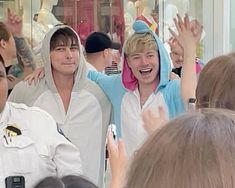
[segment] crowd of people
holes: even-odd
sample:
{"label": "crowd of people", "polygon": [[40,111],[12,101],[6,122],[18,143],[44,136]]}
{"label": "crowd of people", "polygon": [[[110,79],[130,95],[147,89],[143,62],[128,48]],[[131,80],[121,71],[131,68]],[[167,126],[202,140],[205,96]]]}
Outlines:
{"label": "crowd of people", "polygon": [[[127,39],[121,50],[122,54],[121,63],[122,67],[121,74],[111,75],[104,75],[105,67],[112,64],[112,49],[120,50],[120,44],[114,43],[106,34],[99,32],[92,33],[88,38],[84,49],[77,33],[69,26],[60,24],[50,29],[46,34],[43,40],[40,52],[45,66],[32,73],[35,67],[35,59],[32,51],[24,39],[22,33],[22,22],[21,18],[8,9],[7,20],[0,23],[0,133],[1,138],[0,151],[0,187],[11,187],[15,184],[23,184],[30,188],[70,188],[78,187],[87,188],[104,187],[106,138],[112,175],[109,188],[143,188],[161,187],[166,188],[180,188],[184,187],[197,188],[209,187],[214,188],[234,188],[235,172],[233,163],[235,159],[235,53],[215,57],[202,68],[198,79],[196,49],[200,40],[203,28],[200,23],[196,21],[192,25],[187,14],[183,19],[178,14],[174,21],[177,31],[170,30],[174,43],[171,47],[171,56],[155,32],[141,20],[136,20],[133,25],[134,33]],[[180,77],[172,77],[170,56],[173,62],[182,68]],[[195,110],[188,112],[188,103],[191,99],[195,99]],[[109,127],[111,123],[116,125],[117,136]],[[17,56],[17,63],[12,62]]]}

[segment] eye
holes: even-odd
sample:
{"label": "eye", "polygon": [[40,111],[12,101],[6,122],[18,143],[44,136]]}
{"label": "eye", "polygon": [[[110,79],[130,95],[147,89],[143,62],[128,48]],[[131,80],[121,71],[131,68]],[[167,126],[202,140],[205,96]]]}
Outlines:
{"label": "eye", "polygon": [[64,51],[65,49],[65,47],[56,47],[55,51]]}
{"label": "eye", "polygon": [[136,55],[137,56],[132,56],[133,61],[134,60],[136,60],[140,59],[140,56]]}
{"label": "eye", "polygon": [[147,57],[148,58],[150,59],[154,57],[154,54],[148,54]]}
{"label": "eye", "polygon": [[71,46],[70,49],[76,51],[74,50],[79,50],[79,47],[77,46]]}

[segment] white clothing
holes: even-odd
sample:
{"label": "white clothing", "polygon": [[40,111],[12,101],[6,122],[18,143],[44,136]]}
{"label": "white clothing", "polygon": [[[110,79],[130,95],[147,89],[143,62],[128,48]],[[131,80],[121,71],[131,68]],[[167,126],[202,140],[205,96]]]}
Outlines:
{"label": "white clothing", "polygon": [[[137,89],[132,93],[129,92],[124,95],[123,100],[121,107],[121,124],[126,126],[122,126],[121,128],[123,135],[123,139],[125,143],[128,157],[132,157],[131,156],[136,150],[140,148],[140,147],[148,136],[148,134],[144,128],[143,126],[143,122],[141,116],[142,112],[146,110],[147,109],[151,109],[152,112],[156,113],[157,116],[159,116],[158,111],[158,107],[161,105],[166,113],[166,117],[168,117],[169,119],[168,109],[163,96],[160,92],[151,94],[141,109],[140,102],[140,98],[138,89]],[[125,104],[130,104],[128,105]]]}
{"label": "white clothing", "polygon": [[[60,25],[55,27],[48,32],[45,37],[42,46],[42,51],[41,51],[45,67],[45,76],[36,86],[34,85],[29,86],[27,82],[21,82],[15,86],[9,97],[9,101],[24,103],[30,106],[34,105],[39,107],[51,114],[66,136],[80,149],[82,164],[84,175],[100,187],[102,187],[103,183],[104,168],[105,146],[106,134],[108,126],[110,122],[111,104],[99,86],[87,79],[87,71],[85,59],[81,52],[79,56],[79,67],[75,74],[74,84],[71,95],[70,102],[67,112],[65,112],[62,100],[54,83],[54,80],[52,76],[50,54],[50,40],[53,34],[59,29],[69,27]],[[79,38],[77,35],[79,42],[79,51],[82,52],[82,50]]]}
{"label": "white clothing", "polygon": [[[23,104],[18,104],[7,102],[0,121],[0,174],[0,187],[5,187],[5,178],[9,176],[25,176],[25,187],[30,188],[34,187],[39,181],[48,176],[56,176],[60,177],[71,174],[78,175],[82,175],[82,170],[80,156],[79,152],[76,147],[58,132],[56,123],[49,114],[36,107],[28,107]],[[9,137],[6,133],[6,126],[16,126],[21,131],[20,135]]]}

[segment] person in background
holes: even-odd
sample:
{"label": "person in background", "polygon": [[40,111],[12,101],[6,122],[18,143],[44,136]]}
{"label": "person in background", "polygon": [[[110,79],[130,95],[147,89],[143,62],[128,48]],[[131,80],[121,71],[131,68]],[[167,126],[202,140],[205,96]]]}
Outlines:
{"label": "person in background", "polygon": [[63,136],[59,131],[55,121],[48,113],[36,107],[28,107],[23,104],[18,104],[7,102],[8,87],[4,61],[0,54],[0,130],[0,162],[1,166],[0,177],[0,187],[5,187],[5,180],[13,178],[12,176],[23,176],[25,180],[25,187],[31,188],[40,180],[48,176],[56,176],[60,177],[71,174],[76,175],[82,175],[82,169],[79,150]]}
{"label": "person in background", "polygon": [[[214,188],[233,188],[235,179],[235,166],[230,164],[235,164],[235,150],[234,146],[235,142],[235,112],[224,109],[208,109],[204,108],[197,111],[185,114],[167,123],[164,127],[153,133],[135,154],[124,179],[120,176],[116,176],[116,181],[109,188],[120,188],[124,183],[124,187],[133,188],[150,188],[154,187],[163,188],[180,188],[184,187],[197,188],[203,188],[207,187]],[[122,145],[117,146],[111,135],[109,138],[109,148],[111,164],[114,164],[115,170],[121,172],[120,169],[116,164],[125,163],[125,152]]]}
{"label": "person in background", "polygon": [[235,111],[235,53],[231,53],[231,54],[219,56],[209,61],[202,70],[200,74],[196,91],[196,108],[222,108],[229,109]]}
{"label": "person in background", "polygon": [[105,74],[110,75],[116,74],[120,74],[121,72],[121,68],[122,70],[121,65],[122,67],[121,62],[121,55],[119,50],[117,50],[113,49],[112,52],[112,63],[110,67],[110,65],[106,67],[105,68]]}
{"label": "person in background", "polygon": [[[205,108],[223,108],[235,111],[235,102],[234,98],[235,90],[235,53],[219,56],[210,60],[205,66],[200,73],[196,90],[196,102],[195,107],[196,109]],[[163,125],[167,122],[165,117],[165,113],[162,109],[159,116],[157,116],[151,111],[147,111],[142,114],[142,117],[144,122],[144,126],[147,132],[150,134]]]}
{"label": "person in background", "polygon": [[82,47],[78,35],[71,27],[64,25],[57,25],[47,33],[43,41],[41,54],[43,58],[45,69],[45,77],[34,85],[30,85],[26,82],[21,82],[16,85],[9,97],[8,100],[20,103],[24,103],[30,106],[36,106],[41,108],[51,114],[65,134],[79,149],[81,153],[81,157],[84,175],[97,185],[102,187],[104,170],[104,156],[106,136],[111,114],[111,105],[108,99],[98,85],[88,79],[87,78],[87,71],[86,62],[82,51]]}
{"label": "person in background", "polygon": [[91,70],[95,70],[99,72],[103,72],[106,67],[112,65],[112,56],[113,58],[112,49],[119,50],[121,46],[119,43],[112,42],[110,38],[107,34],[100,32],[92,32],[87,38],[85,43],[85,47],[86,59],[89,64],[88,63],[88,68]]}
{"label": "person in background", "polygon": [[[9,8],[7,11],[7,18],[5,22],[0,22],[0,55],[3,57],[7,71],[7,75],[9,87],[9,89],[12,89],[15,85],[17,83],[22,80],[22,79],[33,71],[35,67],[35,64],[33,54],[31,50],[23,36],[22,31],[22,21],[20,17],[12,12]],[[17,57],[18,62],[14,65],[13,60]]]}
{"label": "person in background", "polygon": [[34,188],[98,188],[97,186],[85,178],[86,177],[81,176],[69,175],[61,178],[55,177],[47,177],[37,184]]}

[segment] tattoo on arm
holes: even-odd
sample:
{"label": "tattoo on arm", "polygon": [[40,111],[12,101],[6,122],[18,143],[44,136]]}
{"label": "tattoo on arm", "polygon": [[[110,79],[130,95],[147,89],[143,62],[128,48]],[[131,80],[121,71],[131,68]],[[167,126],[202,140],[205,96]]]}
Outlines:
{"label": "tattoo on arm", "polygon": [[30,47],[26,41],[22,36],[22,38],[14,37],[16,45],[18,61],[24,66],[22,67],[32,67],[33,70],[35,68],[34,55]]}

